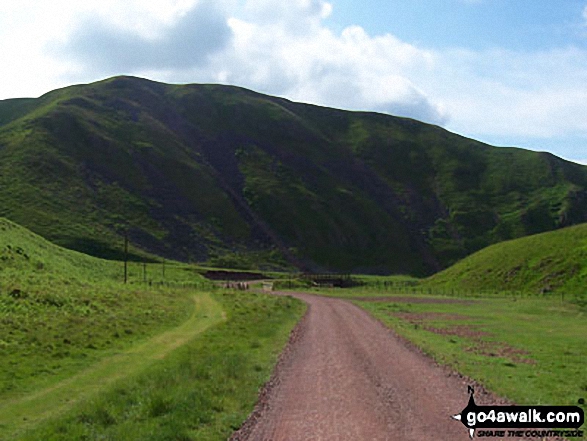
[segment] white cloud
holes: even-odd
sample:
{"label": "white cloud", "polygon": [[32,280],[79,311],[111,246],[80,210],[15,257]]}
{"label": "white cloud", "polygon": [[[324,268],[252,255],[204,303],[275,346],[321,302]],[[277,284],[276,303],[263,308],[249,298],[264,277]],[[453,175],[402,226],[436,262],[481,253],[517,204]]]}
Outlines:
{"label": "white cloud", "polygon": [[[25,83],[38,85],[33,94],[73,82],[87,82],[116,74],[148,75],[153,78],[173,82],[204,82],[217,81],[235,84],[302,101],[345,108],[398,113],[436,123],[443,123],[447,118],[440,105],[431,101],[419,85],[410,79],[411,72],[431,69],[433,57],[429,52],[405,43],[390,35],[371,37],[360,27],[352,26],[337,35],[324,26],[324,20],[331,14],[332,4],[322,0],[294,0],[287,2],[268,0],[247,0],[239,10],[237,0],[212,1],[208,0],[163,0],[159,2],[103,0],[89,0],[73,4],[67,0],[42,3],[37,0],[7,1],[1,5],[14,25],[15,43],[0,49],[0,56],[18,61],[0,68],[1,77],[11,78],[14,84],[2,83],[12,96],[30,96],[32,92],[23,93]],[[18,42],[27,36],[31,44],[27,47],[28,57],[22,57],[23,47]],[[39,82],[39,71],[44,73],[45,81]],[[231,17],[229,10],[239,12]]]}
{"label": "white cloud", "polygon": [[319,25],[320,20],[327,18],[332,13],[332,5],[324,0],[292,0],[281,2],[277,2],[274,0],[247,0],[245,4],[245,19],[254,21],[259,24],[277,23],[281,26],[285,26],[300,29],[308,24],[315,25]]}
{"label": "white cloud", "polygon": [[[183,69],[205,64],[209,55],[222,49],[229,43],[231,33],[223,13],[209,1],[201,1],[168,24],[159,23],[158,31],[149,33],[140,29],[145,22],[130,23],[122,27],[104,18],[85,21],[70,35],[66,43],[56,51],[67,57],[71,57],[88,69],[111,73],[130,72],[147,69]],[[152,17],[147,19],[146,23],[151,22]],[[153,11],[147,11],[148,16]]]}
{"label": "white cloud", "polygon": [[69,0],[53,0],[49,2],[38,0],[3,0],[0,4],[0,60],[0,98],[37,96],[52,89],[70,84],[72,80],[91,81],[105,76],[108,72],[93,71],[87,73],[87,66],[72,57],[55,57],[54,48],[67,42],[80,25],[90,20],[96,22],[105,23],[121,32],[127,31],[150,39],[195,5],[195,0],[162,0],[156,1],[130,0],[123,2],[116,0],[85,0],[81,2],[73,2]]}

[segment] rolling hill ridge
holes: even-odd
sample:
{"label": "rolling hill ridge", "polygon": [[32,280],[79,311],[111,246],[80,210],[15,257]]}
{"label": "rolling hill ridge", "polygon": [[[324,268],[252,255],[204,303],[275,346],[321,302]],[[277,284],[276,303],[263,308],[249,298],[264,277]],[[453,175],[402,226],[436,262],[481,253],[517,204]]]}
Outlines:
{"label": "rolling hill ridge", "polygon": [[350,112],[291,102],[232,86],[208,85],[169,85],[132,77],[116,77],[104,81],[56,90],[37,99],[0,100],[0,214],[63,246],[102,257],[121,257],[124,231],[130,236],[135,256],[157,256],[237,267],[273,267],[422,275],[432,273],[490,244],[587,221],[587,168],[544,153],[490,146],[414,120],[367,112]]}

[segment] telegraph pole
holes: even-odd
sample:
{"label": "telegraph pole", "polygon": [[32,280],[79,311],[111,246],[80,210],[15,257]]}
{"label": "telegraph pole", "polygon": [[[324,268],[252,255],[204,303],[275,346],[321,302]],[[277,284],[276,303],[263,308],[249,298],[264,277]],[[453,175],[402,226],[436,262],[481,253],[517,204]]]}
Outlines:
{"label": "telegraph pole", "polygon": [[124,281],[125,285],[127,283],[128,273],[128,230],[125,230],[124,237]]}

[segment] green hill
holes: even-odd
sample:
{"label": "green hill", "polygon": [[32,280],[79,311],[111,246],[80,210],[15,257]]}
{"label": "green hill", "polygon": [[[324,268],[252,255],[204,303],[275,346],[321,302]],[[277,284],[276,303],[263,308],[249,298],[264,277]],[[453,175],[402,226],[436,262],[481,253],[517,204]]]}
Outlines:
{"label": "green hill", "polygon": [[[132,343],[183,321],[192,310],[193,302],[191,298],[171,288],[160,290],[142,283],[139,272],[134,267],[128,284],[123,284],[123,267],[121,262],[107,261],[58,247],[26,229],[0,217],[0,398],[6,398],[70,374],[108,352],[125,347]],[[188,278],[184,269],[168,265],[166,280],[185,282]],[[192,272],[189,277],[193,285],[207,286],[202,277]]]}
{"label": "green hill", "polygon": [[2,276],[0,283],[6,290],[8,284],[13,283],[23,284],[27,282],[27,278],[47,278],[43,284],[48,284],[49,280],[58,278],[61,282],[66,281],[77,282],[84,281],[89,282],[122,281],[123,268],[121,264],[89,256],[59,247],[26,229],[6,219],[0,218],[0,269]]}
{"label": "green hill", "polygon": [[555,231],[534,235],[490,246],[464,259],[453,266],[427,279],[424,284],[430,286],[452,289],[477,291],[482,290],[521,291],[538,293],[559,292],[585,295],[587,282],[587,223]]}
{"label": "green hill", "polygon": [[[131,297],[139,291],[148,291],[146,281],[151,290],[155,290],[165,282],[165,288],[188,286],[194,288],[207,288],[211,285],[200,273],[197,268],[169,261],[165,265],[137,262],[129,262],[127,266],[127,284],[123,284],[124,278],[124,262],[104,260],[60,247],[46,240],[33,232],[6,219],[0,217],[0,313],[8,313],[7,324],[10,320],[10,312],[21,314],[29,308],[47,308],[65,316],[67,311],[80,314],[99,313],[101,309],[95,305],[102,302],[109,303],[112,299],[106,298],[111,295],[117,297],[115,303],[123,302],[125,296],[132,292]],[[134,299],[155,305],[159,302],[154,298]],[[58,311],[63,307],[65,311]]]}
{"label": "green hill", "polygon": [[278,267],[380,273],[430,274],[489,244],[587,221],[587,168],[550,155],[511,148],[495,148],[410,119],[372,113],[344,111],[296,103],[235,87],[214,85],[168,85],[130,77],[118,77],[95,83],[64,88],[35,99],[0,101],[0,214],[63,246],[102,257],[121,257],[123,231],[127,229],[135,254],[148,253],[169,258],[245,267]]}

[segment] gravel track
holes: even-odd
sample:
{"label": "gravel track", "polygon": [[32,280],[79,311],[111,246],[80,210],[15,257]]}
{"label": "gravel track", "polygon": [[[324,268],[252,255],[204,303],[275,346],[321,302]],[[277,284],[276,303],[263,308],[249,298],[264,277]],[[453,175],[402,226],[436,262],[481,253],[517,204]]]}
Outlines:
{"label": "gravel track", "polygon": [[468,432],[461,423],[452,419],[451,415],[459,413],[468,402],[467,383],[459,376],[450,374],[403,341],[364,311],[347,301],[304,294],[294,295],[308,304],[308,312],[298,326],[270,381],[261,395],[256,409],[239,431],[232,436],[232,441],[249,440],[393,440],[410,441],[437,440],[464,441],[469,440]]}

